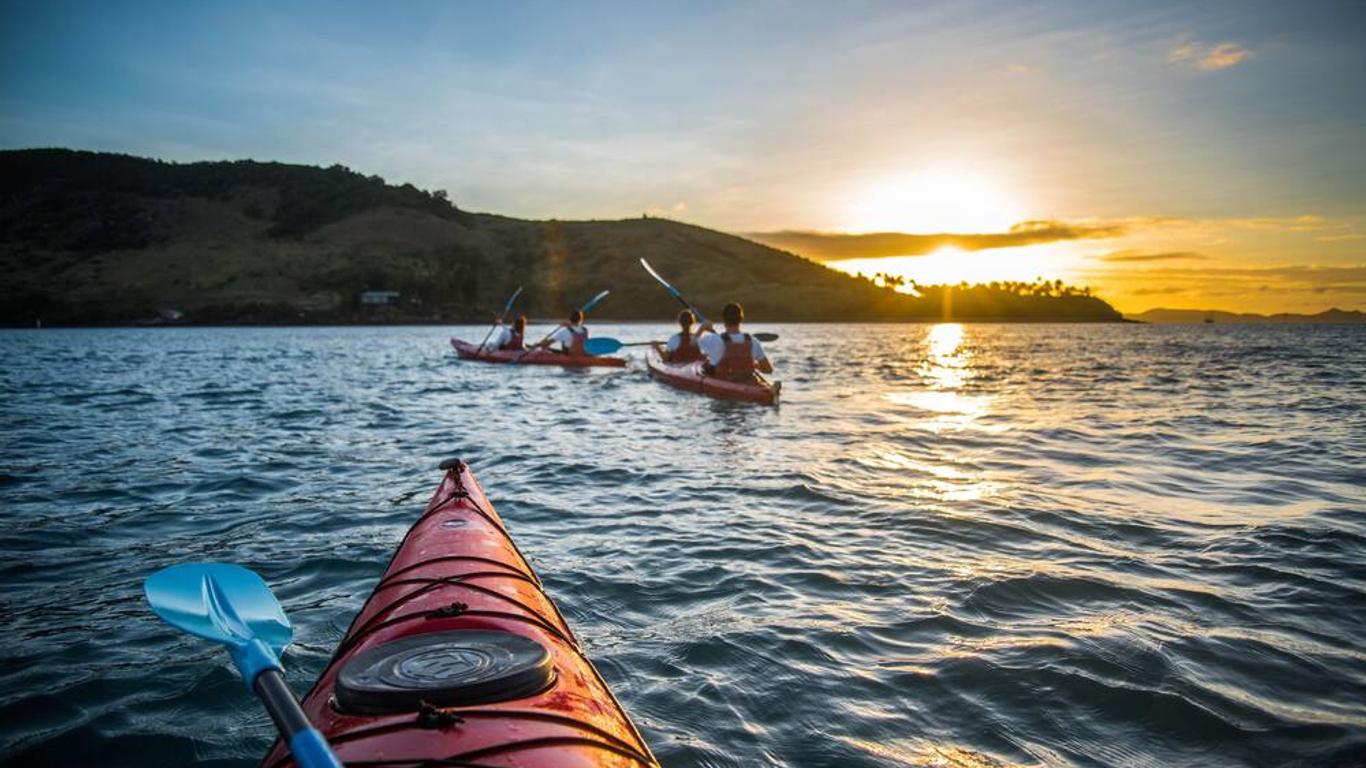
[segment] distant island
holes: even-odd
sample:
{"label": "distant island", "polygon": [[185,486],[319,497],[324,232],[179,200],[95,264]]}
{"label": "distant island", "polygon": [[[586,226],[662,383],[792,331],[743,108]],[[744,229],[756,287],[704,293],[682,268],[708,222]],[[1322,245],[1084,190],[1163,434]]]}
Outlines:
{"label": "distant island", "polygon": [[326,168],[256,161],[173,163],[115,154],[44,148],[0,152],[0,256],[9,294],[0,311],[0,323],[13,326],[103,324],[250,324],[486,321],[518,285],[525,287],[519,310],[533,317],[556,317],[604,287],[613,295],[593,313],[599,319],[667,321],[677,308],[636,262],[644,256],[712,312],[733,298],[744,302],[751,319],[766,321],[1124,321],[1119,312],[1087,291],[1049,283],[940,286],[917,285],[913,296],[894,281],[848,276],[807,259],[730,234],[654,217],[614,221],[532,221],[460,210],[440,191],[425,191],[336,165]]}
{"label": "distant island", "polygon": [[1165,309],[1158,308],[1131,315],[1126,315],[1127,319],[1145,323],[1162,324],[1247,324],[1262,323],[1295,324],[1299,323],[1322,324],[1366,323],[1366,312],[1351,310],[1331,309],[1315,314],[1281,313],[1269,315],[1250,313],[1235,313],[1211,310]]}

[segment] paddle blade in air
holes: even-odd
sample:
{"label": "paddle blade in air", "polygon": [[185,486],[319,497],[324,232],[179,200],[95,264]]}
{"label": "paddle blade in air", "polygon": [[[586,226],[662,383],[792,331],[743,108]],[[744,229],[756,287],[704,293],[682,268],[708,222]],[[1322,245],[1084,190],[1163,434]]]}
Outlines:
{"label": "paddle blade in air", "polygon": [[581,311],[586,313],[592,309],[610,294],[610,290],[603,290],[581,307]]}

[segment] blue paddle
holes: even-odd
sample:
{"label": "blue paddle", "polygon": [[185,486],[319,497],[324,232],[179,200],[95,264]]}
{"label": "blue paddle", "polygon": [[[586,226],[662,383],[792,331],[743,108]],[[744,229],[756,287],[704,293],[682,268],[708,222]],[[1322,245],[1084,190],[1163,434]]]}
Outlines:
{"label": "blue paddle", "polygon": [[[640,262],[649,274],[658,282],[677,300],[685,307],[689,309],[701,324],[707,322],[696,306],[686,300],[677,289],[656,272],[645,259],[641,257]],[[762,342],[770,342],[775,341],[780,337],[774,333],[755,333],[750,335]]]}
{"label": "blue paddle", "polygon": [[586,303],[580,307],[580,311],[586,314],[609,295],[610,290],[603,290]]}
{"label": "blue paddle", "polygon": [[596,356],[613,353],[624,347],[637,346],[644,346],[659,343],[651,341],[644,342],[624,343],[614,338],[607,337],[589,338],[584,345],[585,350],[588,354]]}
{"label": "blue paddle", "polygon": [[516,290],[507,301],[503,310],[499,315],[497,321],[493,324],[483,340],[476,348],[476,353],[481,352],[484,346],[498,325],[504,321],[508,312],[510,312],[514,303],[522,291],[522,287],[518,286]]}
{"label": "blue paddle", "polygon": [[649,263],[642,257],[640,262],[647,272],[669,292],[674,298],[691,311],[699,322],[706,323],[705,319],[698,309],[684,298],[679,291],[655,271]]}
{"label": "blue paddle", "polygon": [[[610,290],[603,290],[592,298],[587,302],[579,307],[580,311],[586,314],[609,295]],[[540,347],[548,341],[558,328],[545,335],[540,342],[527,348],[525,352],[517,357],[513,362],[518,362],[533,350]]]}
{"label": "blue paddle", "polygon": [[168,567],[153,574],[144,583],[144,594],[153,611],[164,621],[183,631],[225,646],[248,688],[261,699],[298,765],[304,768],[343,768],[320,732],[313,727],[285,682],[279,656],[292,639],[292,629],[277,599],[259,575],[243,567],[224,563],[188,563]]}
{"label": "blue paddle", "polygon": [[[613,353],[624,347],[645,346],[660,343],[655,341],[637,342],[622,342],[612,337],[591,338],[585,342],[585,351],[589,354],[595,356]],[[779,335],[775,333],[756,333],[750,335],[762,342],[772,342],[778,339]]]}

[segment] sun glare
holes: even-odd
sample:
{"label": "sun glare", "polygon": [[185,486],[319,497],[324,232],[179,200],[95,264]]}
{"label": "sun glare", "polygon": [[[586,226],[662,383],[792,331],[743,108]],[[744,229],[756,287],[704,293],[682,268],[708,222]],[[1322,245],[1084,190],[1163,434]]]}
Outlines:
{"label": "sun glare", "polygon": [[994,180],[973,172],[941,169],[920,171],[883,180],[853,194],[846,218],[845,230],[853,232],[966,233],[1003,232],[1023,218],[1019,207]]}
{"label": "sun glare", "polygon": [[1030,282],[1036,278],[1073,280],[1080,257],[1073,253],[1070,244],[1051,243],[1038,245],[969,252],[950,246],[945,246],[925,256],[914,256],[843,260],[827,262],[827,266],[852,274],[873,278],[881,273],[903,278],[907,283],[899,288],[902,292],[913,293],[910,280],[922,285],[969,283],[973,284],[997,281],[1013,281]]}

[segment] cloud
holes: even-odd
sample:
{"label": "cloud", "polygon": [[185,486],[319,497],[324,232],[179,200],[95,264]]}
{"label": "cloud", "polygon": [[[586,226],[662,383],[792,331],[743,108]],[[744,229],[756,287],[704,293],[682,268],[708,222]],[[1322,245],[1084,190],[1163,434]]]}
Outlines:
{"label": "cloud", "polygon": [[1198,42],[1187,42],[1172,48],[1168,52],[1168,62],[1188,66],[1203,71],[1219,71],[1235,66],[1253,55],[1251,50],[1235,43],[1227,42],[1211,45]]}
{"label": "cloud", "polygon": [[1205,230],[1231,228],[1262,231],[1307,232],[1341,229],[1351,226],[1350,222],[1339,219],[1333,220],[1317,214],[1299,214],[1301,215],[1216,218],[1160,217],[1132,217],[1113,220],[1123,223],[1132,230],[1181,229]]}
{"label": "cloud", "polygon": [[1234,218],[1214,221],[1235,227],[1257,230],[1280,230],[1296,232],[1315,231],[1330,228],[1341,227],[1341,224],[1332,225],[1322,216],[1309,214],[1294,216],[1274,217]]}
{"label": "cloud", "polygon": [[1208,260],[1209,257],[1199,253],[1190,251],[1156,252],[1141,252],[1130,250],[1120,250],[1111,252],[1100,257],[1101,261],[1120,263],[1168,261],[1175,260]]}
{"label": "cloud", "polygon": [[1054,220],[1035,220],[1017,223],[1004,233],[960,233],[914,234],[896,232],[853,234],[790,230],[774,232],[747,233],[743,236],[771,246],[795,252],[818,261],[864,258],[927,255],[945,247],[954,247],[964,251],[976,251],[999,248],[1007,248],[1059,241],[1118,237],[1128,232],[1128,224],[1113,222],[1091,223],[1072,223]]}
{"label": "cloud", "polygon": [[1173,295],[1187,292],[1188,289],[1174,286],[1166,286],[1162,287],[1139,288],[1129,292],[1133,295],[1138,296],[1161,295]]}
{"label": "cloud", "polygon": [[1308,292],[1318,294],[1332,292],[1352,294],[1366,293],[1366,264],[1338,266],[1294,265],[1263,267],[1160,267],[1139,272],[1094,274],[1098,282],[1139,286],[1125,292],[1136,293],[1151,289],[1153,283],[1171,287],[1184,287],[1191,293],[1215,295],[1221,291],[1226,295],[1249,294],[1253,292],[1287,294]]}
{"label": "cloud", "polygon": [[1327,236],[1321,236],[1316,239],[1323,242],[1346,242],[1366,240],[1366,234],[1360,234],[1353,233]]}

